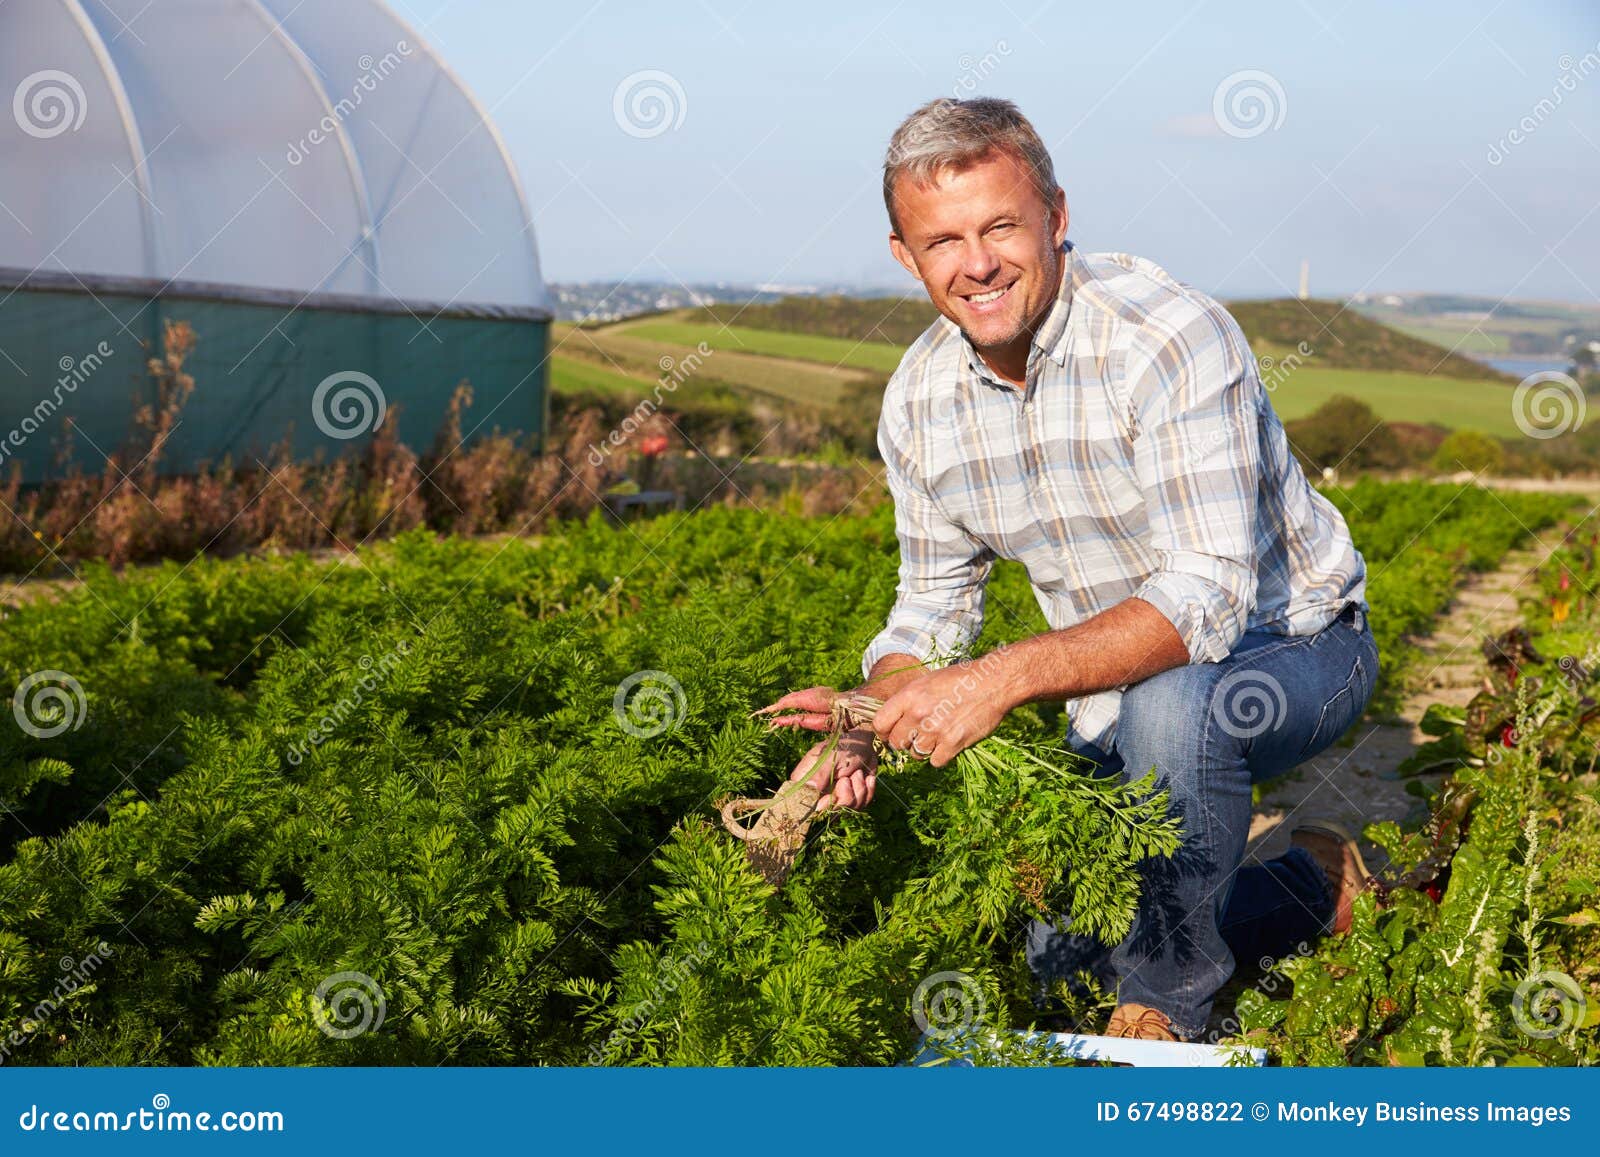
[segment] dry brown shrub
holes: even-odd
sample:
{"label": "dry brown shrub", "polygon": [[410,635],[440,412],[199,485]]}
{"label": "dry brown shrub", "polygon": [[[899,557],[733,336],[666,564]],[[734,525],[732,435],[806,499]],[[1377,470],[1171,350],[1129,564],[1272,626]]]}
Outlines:
{"label": "dry brown shrub", "polygon": [[[452,534],[530,533],[591,512],[610,485],[625,475],[650,486],[680,489],[691,507],[703,501],[791,509],[809,514],[835,514],[852,504],[865,473],[845,468],[772,488],[771,467],[752,464],[731,485],[715,463],[694,455],[641,456],[640,444],[659,435],[678,448],[687,437],[667,414],[655,414],[621,445],[597,452],[621,419],[601,405],[560,406],[561,440],[539,452],[527,440],[495,430],[475,436],[468,431],[472,391],[468,382],[458,383],[430,450],[421,458],[397,439],[398,407],[391,407],[364,448],[329,460],[294,460],[287,437],[263,459],[207,465],[185,474],[162,473],[167,445],[196,386],[184,365],[196,346],[197,336],[186,322],[166,324],[161,355],[147,360],[153,390],[133,411],[128,441],[91,473],[71,455],[78,438],[69,418],[61,428],[54,479],[43,486],[23,486],[19,465],[0,486],[0,570],[58,576],[77,560],[102,557],[115,565],[208,552],[345,548],[421,526]],[[812,449],[828,428],[815,417],[782,413],[766,402],[736,418],[746,450],[765,434],[760,455],[769,458]],[[709,421],[699,434],[729,443],[733,436]]]}

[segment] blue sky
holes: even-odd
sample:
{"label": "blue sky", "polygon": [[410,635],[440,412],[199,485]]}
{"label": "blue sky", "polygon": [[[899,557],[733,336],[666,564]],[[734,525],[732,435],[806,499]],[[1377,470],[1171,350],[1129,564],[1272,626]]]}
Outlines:
{"label": "blue sky", "polygon": [[[1018,102],[1050,145],[1073,212],[1072,238],[1089,250],[1126,250],[1152,258],[1183,279],[1233,298],[1293,292],[1302,259],[1309,259],[1314,294],[1420,290],[1596,301],[1600,288],[1600,5],[1581,3],[1160,3],[813,3],[780,6],[751,0],[529,4],[501,0],[394,0],[492,111],[525,180],[548,279],[903,284],[887,252],[878,170],[885,141],[903,114],[933,95],[1002,95]],[[670,76],[671,126],[619,127],[613,100],[624,78],[647,71]],[[1219,85],[1241,72],[1271,106],[1266,125],[1213,112]]]}

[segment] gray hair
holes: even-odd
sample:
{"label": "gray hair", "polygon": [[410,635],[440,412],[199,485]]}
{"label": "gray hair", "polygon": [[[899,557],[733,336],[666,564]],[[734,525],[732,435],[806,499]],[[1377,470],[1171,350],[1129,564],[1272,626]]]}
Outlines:
{"label": "gray hair", "polygon": [[1011,153],[1028,167],[1039,195],[1047,202],[1052,202],[1058,189],[1050,154],[1033,126],[1012,101],[996,98],[955,99],[939,98],[925,104],[909,115],[893,134],[884,160],[883,195],[893,229],[899,233],[894,204],[895,183],[903,175],[920,184],[931,180],[946,168],[961,169],[996,151]]}

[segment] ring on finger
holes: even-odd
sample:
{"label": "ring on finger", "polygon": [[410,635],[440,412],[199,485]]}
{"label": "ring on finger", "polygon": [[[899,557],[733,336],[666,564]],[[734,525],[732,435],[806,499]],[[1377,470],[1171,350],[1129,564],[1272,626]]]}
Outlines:
{"label": "ring on finger", "polygon": [[916,744],[919,737],[918,733],[914,730],[908,735],[909,746],[910,750],[919,757],[926,759],[933,753],[932,750],[924,751]]}

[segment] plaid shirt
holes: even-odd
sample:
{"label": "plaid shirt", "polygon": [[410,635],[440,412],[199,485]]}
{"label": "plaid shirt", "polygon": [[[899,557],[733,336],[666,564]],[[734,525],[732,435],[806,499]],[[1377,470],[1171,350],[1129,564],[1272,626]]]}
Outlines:
{"label": "plaid shirt", "polygon": [[[1132,596],[1152,605],[1173,623],[1196,663],[1227,657],[1246,630],[1305,636],[1323,629],[1353,602],[1365,607],[1365,566],[1337,509],[1311,487],[1293,456],[1241,330],[1221,305],[1142,259],[1120,254],[1081,254],[1068,242],[1060,294],[1032,342],[1024,391],[994,377],[955,325],[942,317],[908,350],[885,392],[878,439],[894,504],[901,557],[898,596],[885,628],[865,651],[863,669],[896,652],[939,664],[967,650],[981,629],[986,581],[996,556],[1022,562],[1050,627],[1068,628]],[[1109,690],[1067,703],[1074,739],[1109,749],[1114,740],[1121,690]]]}

